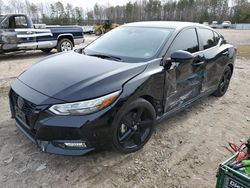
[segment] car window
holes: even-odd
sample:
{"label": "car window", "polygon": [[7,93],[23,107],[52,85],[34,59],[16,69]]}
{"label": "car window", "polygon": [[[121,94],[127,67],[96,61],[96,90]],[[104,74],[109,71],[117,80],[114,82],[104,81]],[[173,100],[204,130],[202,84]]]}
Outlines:
{"label": "car window", "polygon": [[15,28],[27,28],[27,22],[25,17],[23,16],[15,16]]}
{"label": "car window", "polygon": [[[217,39],[215,35],[213,34],[216,33],[211,30],[207,29],[199,29],[199,35],[201,38],[201,39],[203,46],[204,50],[215,46],[218,44],[218,38]],[[218,35],[217,38],[218,37],[219,37]]]}
{"label": "car window", "polygon": [[9,21],[9,19],[6,19],[2,24],[2,26],[0,26],[4,29],[6,29],[10,28]]}
{"label": "car window", "polygon": [[217,45],[220,39],[221,38],[219,34],[215,32],[213,32],[214,36],[214,40],[216,45]]}
{"label": "car window", "polygon": [[4,18],[6,16],[1,15],[0,16],[0,23]]}
{"label": "car window", "polygon": [[170,53],[172,53],[178,50],[182,50],[187,51],[191,53],[195,53],[195,52],[199,51],[199,47],[198,42],[196,31],[193,27],[192,29],[187,29],[182,32],[177,36],[172,44],[170,49]]}

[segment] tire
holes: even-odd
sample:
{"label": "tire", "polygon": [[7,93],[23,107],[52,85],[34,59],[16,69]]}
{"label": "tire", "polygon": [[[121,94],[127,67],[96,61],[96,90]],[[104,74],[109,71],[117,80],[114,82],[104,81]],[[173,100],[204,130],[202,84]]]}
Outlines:
{"label": "tire", "polygon": [[123,107],[119,110],[112,124],[112,135],[113,133],[112,145],[115,150],[121,153],[129,153],[137,151],[141,149],[148,141],[151,137],[154,130],[154,126],[156,119],[156,115],[155,110],[151,103],[141,98],[138,99]]}
{"label": "tire", "polygon": [[42,52],[47,53],[51,52],[52,50],[52,48],[48,48],[46,49],[41,49]]}
{"label": "tire", "polygon": [[57,50],[58,52],[69,51],[73,49],[73,45],[72,41],[66,38],[62,38],[64,39],[60,39],[57,45]]}
{"label": "tire", "polygon": [[226,92],[229,86],[231,77],[232,76],[232,72],[230,67],[228,66],[227,66],[223,73],[223,74],[217,89],[212,95],[216,96],[217,97],[222,97]]}
{"label": "tire", "polygon": [[99,29],[95,31],[95,35],[98,36],[102,34],[102,33],[101,29]]}

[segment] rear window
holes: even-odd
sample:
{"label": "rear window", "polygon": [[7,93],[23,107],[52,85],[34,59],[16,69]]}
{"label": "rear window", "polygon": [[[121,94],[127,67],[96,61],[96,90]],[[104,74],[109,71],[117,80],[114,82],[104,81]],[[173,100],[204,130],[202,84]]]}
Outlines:
{"label": "rear window", "polygon": [[219,38],[218,34],[216,35],[214,34],[216,33],[211,30],[207,29],[199,29],[199,35],[201,39],[203,46],[204,50],[215,46],[218,44]]}

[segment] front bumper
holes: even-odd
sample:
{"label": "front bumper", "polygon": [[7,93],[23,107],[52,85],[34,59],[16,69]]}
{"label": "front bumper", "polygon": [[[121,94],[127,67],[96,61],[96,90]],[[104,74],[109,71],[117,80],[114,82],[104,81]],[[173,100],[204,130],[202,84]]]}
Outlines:
{"label": "front bumper", "polygon": [[[92,151],[96,149],[88,144],[86,144],[86,141],[80,140],[58,140],[48,141],[36,139],[32,133],[28,130],[26,125],[21,120],[17,118],[16,121],[16,126],[18,129],[20,131],[33,143],[37,145],[41,150],[41,151],[53,154],[66,155],[72,155],[70,156],[77,155],[83,155]],[[85,143],[85,147],[80,147],[82,148],[76,147],[68,147],[63,144],[65,143]]]}
{"label": "front bumper", "polygon": [[[112,138],[111,129],[111,124],[114,113],[112,106],[96,113],[82,116],[57,116],[48,111],[49,105],[44,104],[43,100],[39,100],[38,99],[44,98],[47,103],[48,99],[44,96],[41,96],[42,94],[30,88],[17,80],[13,84],[9,94],[10,105],[12,116],[15,119],[17,128],[23,133],[44,152],[65,155],[83,155],[96,149],[106,147],[110,142]],[[20,98],[24,101],[22,108],[18,107],[18,98]],[[81,143],[81,146],[68,146],[67,143]],[[24,96],[23,90],[28,90],[29,94]],[[52,105],[54,101],[50,101]],[[28,101],[27,96],[30,97]],[[36,102],[39,101],[40,105]],[[36,103],[30,102],[35,101]]]}

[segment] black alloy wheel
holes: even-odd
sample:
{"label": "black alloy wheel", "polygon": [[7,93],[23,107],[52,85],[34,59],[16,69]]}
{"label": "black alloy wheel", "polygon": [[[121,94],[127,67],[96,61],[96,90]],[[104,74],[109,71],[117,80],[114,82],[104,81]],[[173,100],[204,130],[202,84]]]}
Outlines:
{"label": "black alloy wheel", "polygon": [[228,65],[224,72],[219,85],[217,89],[214,93],[213,95],[219,97],[223,96],[226,92],[229,86],[231,77],[232,76],[232,72],[230,67]]}
{"label": "black alloy wheel", "polygon": [[156,116],[154,107],[147,101],[143,99],[138,99],[131,103],[123,109],[120,110],[124,111],[119,115],[118,119],[115,123],[113,140],[113,144],[114,148],[120,152],[127,153],[134,152],[142,148],[147,142],[150,138],[152,134],[154,129],[154,125]]}

